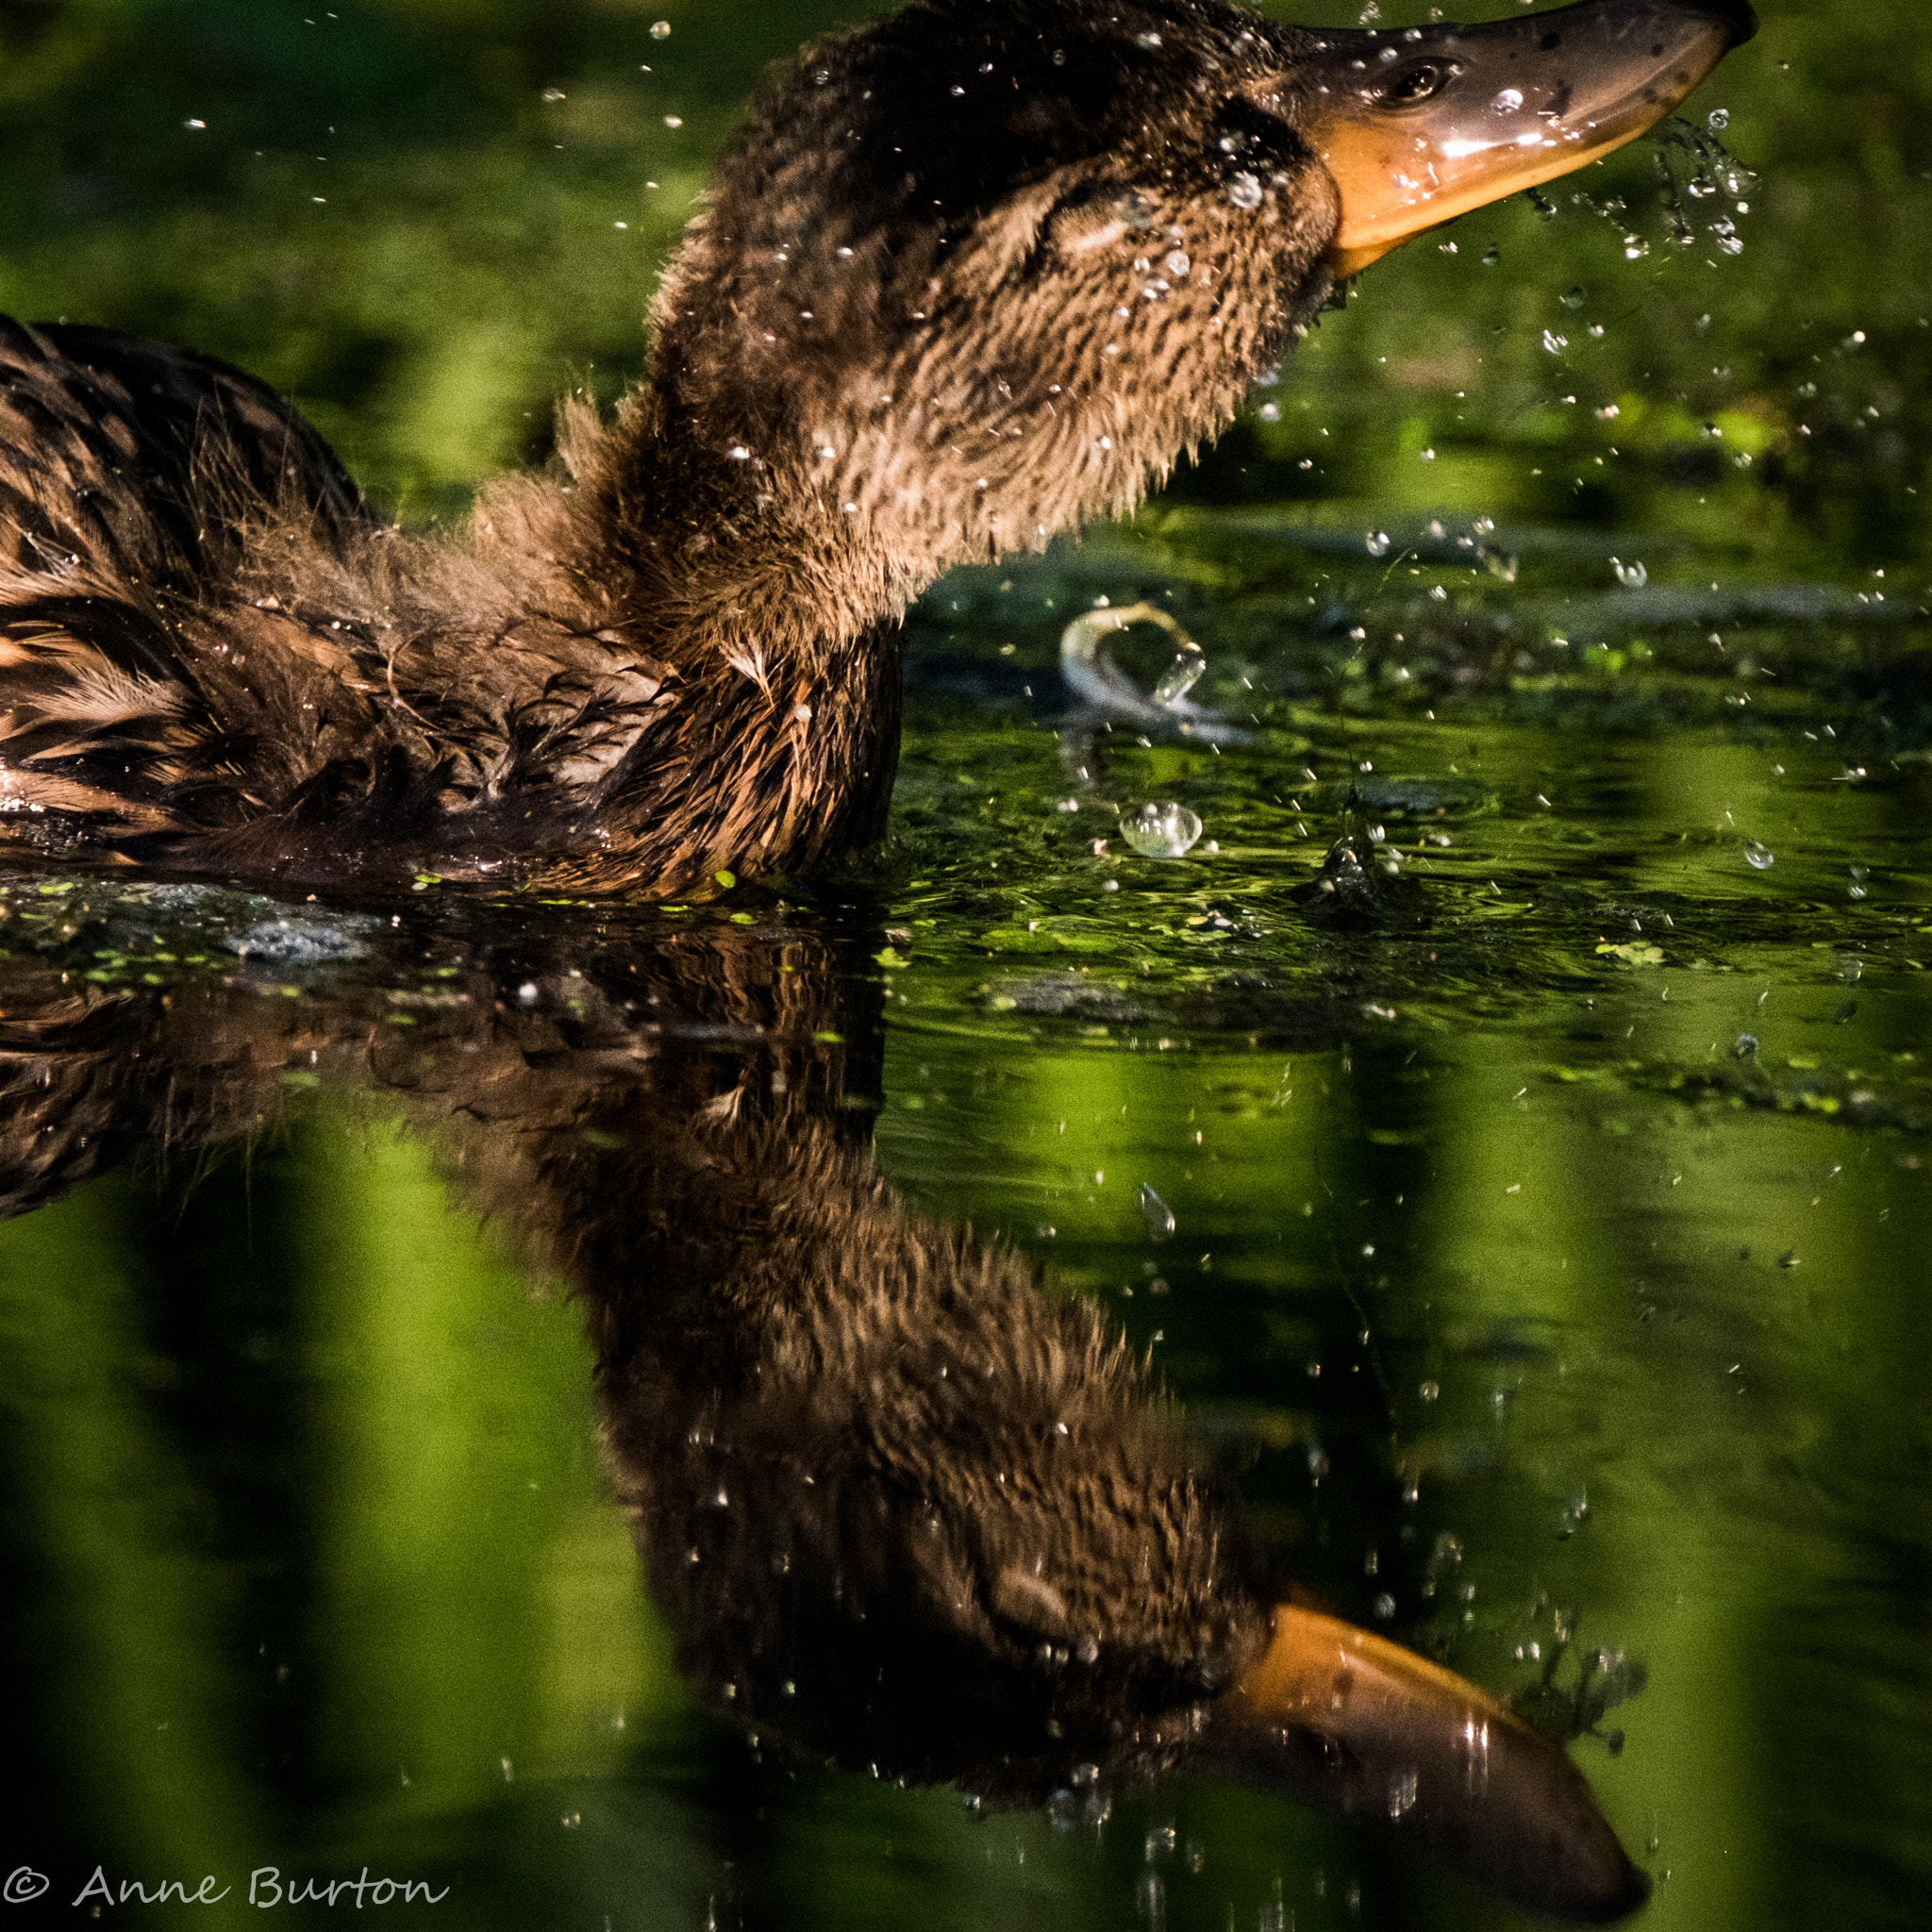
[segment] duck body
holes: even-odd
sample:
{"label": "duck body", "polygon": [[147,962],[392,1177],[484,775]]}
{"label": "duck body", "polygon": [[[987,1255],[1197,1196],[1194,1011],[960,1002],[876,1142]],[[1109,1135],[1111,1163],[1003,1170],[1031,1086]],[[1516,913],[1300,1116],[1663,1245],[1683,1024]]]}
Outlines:
{"label": "duck body", "polygon": [[[917,0],[874,26],[809,47],[760,99],[658,292],[649,373],[608,421],[566,404],[554,470],[485,487],[468,528],[451,538],[404,533],[369,508],[316,433],[265,386],[218,361],[100,330],[0,323],[0,831],[60,854],[309,889],[390,891],[425,873],[492,888],[705,896],[736,874],[808,871],[880,831],[897,760],[900,611],[952,563],[1033,547],[1095,515],[1124,512],[1177,458],[1218,431],[1331,295],[1337,275],[1393,242],[1351,249],[1334,125],[1402,121],[1393,177],[1409,187],[1414,112],[1486,81],[1471,47],[1549,61],[1558,30],[1532,56],[1520,21],[1487,28],[1312,34],[1205,0]],[[1653,120],[1749,27],[1734,0],[1597,0],[1534,22],[1654,40]],[[1570,109],[1573,83],[1559,80],[1541,126]]]}

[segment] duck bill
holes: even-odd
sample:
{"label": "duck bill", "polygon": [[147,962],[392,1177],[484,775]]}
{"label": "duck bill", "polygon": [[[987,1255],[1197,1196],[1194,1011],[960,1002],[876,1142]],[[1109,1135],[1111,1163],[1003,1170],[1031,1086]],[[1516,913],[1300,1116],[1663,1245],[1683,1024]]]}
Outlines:
{"label": "duck bill", "polygon": [[1628,1859],[1582,1776],[1563,1754],[1483,1690],[1411,1652],[1334,1618],[1291,1606],[1277,1609],[1271,1643],[1256,1668],[1216,1706],[1207,1742],[1216,1763],[1245,1781],[1274,1789],[1320,1808],[1376,1821],[1530,1909],[1554,1917],[1602,1924],[1630,1912],[1649,1895],[1649,1880]]}
{"label": "duck bill", "polygon": [[1404,242],[1469,209],[1561,175],[1637,138],[1681,102],[1730,49],[1755,34],[1757,20],[1743,0],[1586,0],[1586,4],[1489,25],[1322,33],[1317,101],[1307,135],[1338,184],[1342,215],[1329,258],[1338,277],[1349,276]]}

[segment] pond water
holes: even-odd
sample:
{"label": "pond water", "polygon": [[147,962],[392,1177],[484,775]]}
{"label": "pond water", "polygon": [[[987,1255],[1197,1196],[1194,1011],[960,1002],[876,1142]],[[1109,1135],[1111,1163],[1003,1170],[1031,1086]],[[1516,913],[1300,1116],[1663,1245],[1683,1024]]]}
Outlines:
{"label": "pond water", "polygon": [[[1757,181],[1660,201],[1654,144],[1551,194],[1474,216],[1374,269],[1212,456],[1124,528],[941,583],[910,618],[907,737],[889,846],[843,876],[686,910],[455,900],[343,908],[48,870],[0,876],[0,1443],[10,1753],[24,1774],[0,1860],[48,1874],[63,1917],[92,1874],[233,1889],[385,1874],[443,1894],[398,1913],[474,1927],[1370,1927],[1504,1925],[1518,1913],[1373,1835],[1201,1774],[1083,1788],[1045,1809],[1003,1810],[796,1751],[694,1684],[640,1570],[593,1398],[588,1321],[653,1318],[649,1270],[688,1252],[725,1279],[763,1256],[763,1204],[846,1161],[914,1213],[1007,1243],[1145,1355],[1268,1574],[1520,1699],[1573,1690],[1598,1651],[1626,1691],[1571,1749],[1656,1890],[1641,1924],[1682,1928],[1918,1924],[1932,1881],[1932,680],[1930,109],[1912,8],[1770,3],[1762,32],[1693,99]],[[52,4],[0,30],[13,98],[0,305],[186,339],[290,385],[378,491],[425,511],[541,443],[545,393],[575,376],[614,393],[650,275],[759,64],[829,22],[821,5],[642,7],[402,4],[322,14],[157,3],[122,16]],[[1207,668],[1173,705],[1069,690],[1061,633],[1101,602],[1168,611]],[[1152,692],[1176,639],[1148,625],[1103,640],[1123,681]],[[1122,823],[1174,803],[1201,822],[1184,856],[1142,857]]]}

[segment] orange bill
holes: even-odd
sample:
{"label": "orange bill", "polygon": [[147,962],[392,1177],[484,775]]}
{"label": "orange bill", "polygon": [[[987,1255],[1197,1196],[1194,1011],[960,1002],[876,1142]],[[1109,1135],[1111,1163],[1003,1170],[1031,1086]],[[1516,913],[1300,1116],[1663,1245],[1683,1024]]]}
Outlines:
{"label": "orange bill", "polygon": [[1329,258],[1339,276],[1352,275],[1405,241],[1472,208],[1561,175],[1635,139],[1682,102],[1729,49],[1755,34],[1757,22],[1745,0],[1586,0],[1586,4],[1482,25],[1322,32],[1321,102],[1306,133],[1341,190],[1341,220]]}
{"label": "orange bill", "polygon": [[1260,1662],[1216,1706],[1207,1742],[1208,1754],[1226,1771],[1324,1809],[1374,1820],[1531,1909],[1552,1917],[1603,1923],[1629,1913],[1649,1895],[1649,1880],[1631,1864],[1581,1774],[1561,1752],[1478,1687],[1406,1649],[1339,1620],[1291,1605],[1276,1610],[1272,1641]]}

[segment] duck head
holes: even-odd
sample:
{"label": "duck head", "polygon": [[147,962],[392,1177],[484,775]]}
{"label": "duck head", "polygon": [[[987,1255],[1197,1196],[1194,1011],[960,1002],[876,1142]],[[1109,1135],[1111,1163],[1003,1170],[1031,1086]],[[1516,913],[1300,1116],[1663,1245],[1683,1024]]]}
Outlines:
{"label": "duck head", "polygon": [[1228,424],[1251,383],[1306,329],[1341,277],[1452,215],[1569,170],[1634,137],[1671,109],[1756,23],[1741,0],[1602,0],[1487,25],[1326,32],[1282,25],[1209,0],[921,0],[858,34],[808,47],[733,146],[658,299],[652,393],[692,466],[678,490],[726,493],[747,533],[774,514],[802,515],[864,551],[873,568],[851,576],[888,608],[952,561],[1033,546],[1088,515],[1124,511],[1176,458]]}

